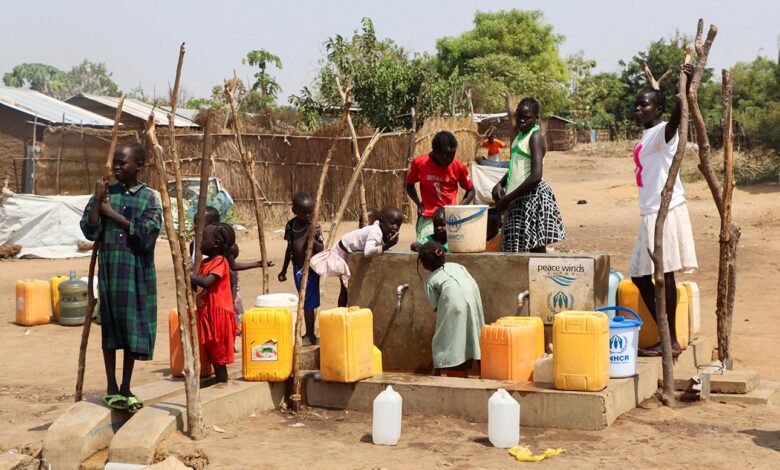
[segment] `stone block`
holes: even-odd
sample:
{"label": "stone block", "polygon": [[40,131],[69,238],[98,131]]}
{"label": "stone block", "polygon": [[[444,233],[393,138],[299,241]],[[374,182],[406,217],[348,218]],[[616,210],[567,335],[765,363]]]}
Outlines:
{"label": "stone block", "polygon": [[[140,464],[152,464],[156,448],[162,440],[174,431],[186,429],[186,397],[183,393],[171,398],[146,407],[140,411],[119,430],[111,441],[109,452],[109,461],[116,462]],[[233,421],[247,417],[252,413],[271,410],[283,397],[285,383],[248,382],[241,380],[232,380],[227,383],[217,385],[201,390],[200,396],[204,426],[209,427],[214,425]]]}

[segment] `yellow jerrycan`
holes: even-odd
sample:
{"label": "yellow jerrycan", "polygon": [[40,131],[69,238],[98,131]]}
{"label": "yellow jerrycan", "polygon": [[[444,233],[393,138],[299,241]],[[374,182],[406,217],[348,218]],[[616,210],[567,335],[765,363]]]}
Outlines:
{"label": "yellow jerrycan", "polygon": [[373,317],[370,309],[355,307],[325,310],[320,313],[320,376],[325,381],[348,383],[371,377],[374,372]]}
{"label": "yellow jerrycan", "polygon": [[599,391],[605,388],[608,382],[610,373],[609,342],[609,320],[607,314],[601,312],[583,311],[568,311],[555,314],[553,324],[553,381],[555,389],[575,391]]}
{"label": "yellow jerrycan", "polygon": [[[618,284],[617,300],[619,306],[628,308],[638,313],[643,323],[642,327],[639,332],[638,348],[648,348],[660,342],[660,335],[656,321],[650,313],[642,298],[636,285],[629,279],[625,279]],[[677,302],[675,323],[677,340],[682,349],[686,349],[689,342],[689,320],[688,291],[685,286],[677,283]]]}
{"label": "yellow jerrycan", "polygon": [[508,316],[497,319],[495,323],[497,325],[502,325],[531,324],[535,330],[535,353],[534,351],[535,360],[540,358],[545,354],[544,335],[544,325],[541,317],[535,316],[524,317],[518,316]]}
{"label": "yellow jerrycan", "polygon": [[290,332],[292,328],[292,315],[288,307],[276,307],[274,308],[252,308],[244,313],[242,323],[242,367],[244,380],[251,381],[258,381],[279,382],[286,381],[292,373],[293,343],[293,338]]}
{"label": "yellow jerrycan", "polygon": [[52,317],[55,322],[59,322],[60,314],[60,309],[59,290],[58,288],[59,284],[70,279],[69,276],[63,275],[58,275],[60,276],[55,276],[50,279],[51,300],[52,306]]}
{"label": "yellow jerrycan", "polygon": [[481,378],[486,379],[522,381],[531,381],[536,357],[536,338],[537,334],[535,326],[530,322],[524,323],[483,325],[480,335],[481,365]]}
{"label": "yellow jerrycan", "polygon": [[16,284],[16,323],[23,326],[31,326],[45,324],[49,323],[52,311],[50,285],[48,281],[27,279],[25,280],[18,280]]}

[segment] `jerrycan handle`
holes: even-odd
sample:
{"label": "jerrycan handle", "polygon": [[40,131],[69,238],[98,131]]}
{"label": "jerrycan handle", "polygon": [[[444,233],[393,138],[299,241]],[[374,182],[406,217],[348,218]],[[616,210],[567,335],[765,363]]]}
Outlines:
{"label": "jerrycan handle", "polygon": [[628,308],[620,306],[606,306],[600,307],[595,309],[596,312],[600,312],[612,310],[621,312],[628,313],[634,316],[636,320],[638,320],[640,324],[640,327],[643,326],[643,322],[638,314],[632,310]]}

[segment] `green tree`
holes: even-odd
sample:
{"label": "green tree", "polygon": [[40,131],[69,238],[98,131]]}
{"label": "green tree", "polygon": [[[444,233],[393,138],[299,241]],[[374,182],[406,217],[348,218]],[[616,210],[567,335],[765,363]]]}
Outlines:
{"label": "green tree", "polygon": [[89,93],[110,96],[119,96],[121,93],[118,86],[112,79],[112,73],[107,70],[105,63],[94,63],[85,59],[82,63],[74,67],[67,73],[68,85],[68,94],[73,95],[81,93]]}
{"label": "green tree", "polygon": [[437,41],[437,51],[438,69],[442,76],[450,76],[456,69],[479,98],[476,109],[485,112],[504,110],[504,93],[508,91],[520,97],[529,95],[539,99],[544,113],[558,113],[567,106],[565,85],[568,73],[566,65],[560,56],[558,47],[563,40],[563,36],[555,34],[551,25],[545,23],[542,11],[523,11],[514,9],[509,11],[493,12],[476,12],[474,22],[474,29],[456,37],[445,37]]}
{"label": "green tree", "polygon": [[[345,87],[346,81],[351,77],[353,86],[351,100],[361,109],[356,117],[359,124],[365,123],[387,130],[408,127],[410,120],[410,110],[415,107],[419,96],[424,100],[419,105],[421,118],[441,109],[449,111],[462,104],[462,100],[452,99],[452,95],[462,96],[463,90],[455,75],[445,79],[440,77],[430,56],[409,53],[389,39],[378,39],[372,21],[368,18],[364,18],[360,29],[349,38],[339,35],[330,38],[324,43],[327,55],[323,61],[319,75],[312,88],[306,87],[297,95],[292,95],[289,100],[291,104],[298,106],[304,117],[301,127],[310,128],[321,123],[321,115],[329,110],[340,109],[342,101],[336,85],[337,76]],[[426,92],[420,94],[421,86]]]}
{"label": "green tree", "polygon": [[69,84],[69,78],[67,74],[55,67],[46,64],[36,63],[24,63],[14,67],[11,72],[3,74],[3,83],[7,86],[20,88],[24,87],[28,87],[33,90],[61,99],[65,98],[68,92]]}
{"label": "green tree", "polygon": [[255,80],[250,89],[256,93],[256,95],[247,97],[259,102],[251,106],[254,108],[260,108],[261,110],[270,106],[274,103],[281,88],[273,76],[268,73],[268,66],[273,65],[278,69],[282,70],[282,63],[279,57],[263,49],[250,51],[242,62],[260,68],[254,75]]}
{"label": "green tree", "polygon": [[596,65],[596,61],[585,59],[583,52],[567,57],[567,66],[569,70],[569,82],[568,86],[570,105],[570,114],[577,128],[585,129],[614,127],[615,119],[608,109],[619,106],[618,99],[623,96],[625,86],[616,74],[606,73],[593,74],[592,70]]}
{"label": "green tree", "polygon": [[[626,86],[623,107],[614,110],[617,119],[630,120],[633,115],[632,107],[636,94],[641,90],[649,87],[643,67],[646,62],[655,77],[659,78],[667,71],[671,71],[671,75],[661,83],[661,90],[667,99],[667,112],[671,111],[675,96],[680,67],[685,59],[685,46],[692,42],[692,38],[677,32],[669,38],[664,38],[651,42],[646,51],[640,51],[629,60],[619,62],[622,68],[621,79]],[[709,81],[712,76],[712,69],[707,68],[703,76],[702,83]]]}

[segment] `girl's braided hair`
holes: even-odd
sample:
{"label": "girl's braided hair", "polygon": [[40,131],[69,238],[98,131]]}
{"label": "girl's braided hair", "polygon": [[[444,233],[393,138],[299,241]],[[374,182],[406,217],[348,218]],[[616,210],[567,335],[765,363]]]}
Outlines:
{"label": "girl's braided hair", "polygon": [[521,107],[526,107],[530,109],[536,117],[540,117],[540,106],[539,102],[535,99],[530,97],[525,97],[518,103],[516,110],[516,114]]}
{"label": "girl's braided hair", "polygon": [[419,270],[419,264],[422,260],[424,266],[430,267],[432,271],[444,265],[445,261],[445,251],[443,246],[439,243],[435,241],[428,241],[421,246],[418,253],[418,262],[417,266],[418,276],[421,278]]}
{"label": "girl's braided hair", "polygon": [[213,228],[216,240],[218,243],[218,253],[223,256],[228,257],[232,248],[236,241],[235,233],[233,229],[230,225],[223,222],[219,222],[209,226]]}

